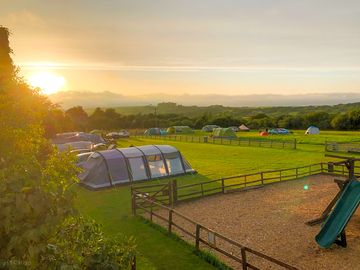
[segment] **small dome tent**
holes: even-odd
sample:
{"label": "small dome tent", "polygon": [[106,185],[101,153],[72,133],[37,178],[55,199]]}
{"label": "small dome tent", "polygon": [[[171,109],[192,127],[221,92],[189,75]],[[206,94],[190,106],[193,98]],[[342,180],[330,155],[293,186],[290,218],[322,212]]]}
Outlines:
{"label": "small dome tent", "polygon": [[314,126],[310,126],[306,131],[305,134],[310,134],[308,135],[316,134],[320,134],[320,132],[319,128]]}
{"label": "small dome tent", "polygon": [[284,128],[276,128],[275,129],[271,129],[267,132],[270,134],[275,135],[286,135],[290,134],[290,131]]}
{"label": "small dome tent", "polygon": [[214,137],[227,138],[235,138],[237,137],[235,132],[230,128],[215,128],[213,131],[213,135]]}
{"label": "small dome tent", "polygon": [[191,134],[195,132],[188,126],[172,126],[167,129],[167,133],[170,134]]}
{"label": "small dome tent", "polygon": [[250,131],[250,130],[246,125],[242,124],[243,125],[239,126],[239,131]]}
{"label": "small dome tent", "polygon": [[151,128],[147,129],[144,133],[144,135],[148,135],[146,136],[153,135],[162,135],[161,130],[160,128]]}
{"label": "small dome tent", "polygon": [[82,166],[84,170],[79,176],[80,184],[91,189],[98,189],[135,181],[147,180],[166,177],[188,173],[194,173],[196,172],[183,157],[177,149],[168,145],[146,145],[137,147],[121,148],[102,151],[94,152]]}
{"label": "small dome tent", "polygon": [[216,128],[219,128],[219,126],[215,125],[205,125],[202,129],[203,132],[214,132],[212,131]]}

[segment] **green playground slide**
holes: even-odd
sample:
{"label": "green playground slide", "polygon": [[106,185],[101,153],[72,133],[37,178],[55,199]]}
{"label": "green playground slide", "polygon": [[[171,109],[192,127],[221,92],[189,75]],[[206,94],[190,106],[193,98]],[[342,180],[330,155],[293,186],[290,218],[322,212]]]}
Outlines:
{"label": "green playground slide", "polygon": [[315,239],[320,246],[326,248],[330,246],[339,236],[346,226],[351,217],[354,213],[359,205],[360,201],[360,182],[356,180],[352,180],[345,188],[340,197],[333,210],[325,221],[321,230]]}

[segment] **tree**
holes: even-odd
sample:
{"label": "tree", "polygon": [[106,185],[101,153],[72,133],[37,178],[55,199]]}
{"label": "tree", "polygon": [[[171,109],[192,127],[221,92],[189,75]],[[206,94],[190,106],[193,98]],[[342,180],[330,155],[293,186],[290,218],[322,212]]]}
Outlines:
{"label": "tree", "polygon": [[65,116],[66,116],[71,120],[73,128],[71,129],[75,130],[77,129],[84,130],[87,128],[88,122],[88,117],[87,113],[84,110],[82,106],[75,106],[65,111]]}
{"label": "tree", "polygon": [[331,127],[338,130],[348,130],[352,128],[352,126],[350,120],[348,116],[348,114],[338,114],[332,119],[331,123]]}
{"label": "tree", "polygon": [[[36,90],[28,86],[11,71],[16,69],[5,65],[13,65],[5,55],[10,53],[9,43],[3,41],[8,39],[8,30],[0,27],[0,65],[2,70],[9,71],[8,76],[2,76],[0,82],[0,222],[0,262],[5,263],[6,268],[47,269],[63,269],[70,265],[72,269],[101,269],[113,265],[112,269],[118,269],[129,265],[134,254],[134,245],[132,240],[123,241],[121,245],[104,237],[96,224],[81,217],[74,207],[74,193],[71,187],[77,180],[78,169],[74,164],[74,157],[69,153],[58,153],[44,137],[44,127],[45,119],[54,108],[52,104]],[[75,242],[81,245],[74,249]],[[64,232],[69,232],[68,238]]]}

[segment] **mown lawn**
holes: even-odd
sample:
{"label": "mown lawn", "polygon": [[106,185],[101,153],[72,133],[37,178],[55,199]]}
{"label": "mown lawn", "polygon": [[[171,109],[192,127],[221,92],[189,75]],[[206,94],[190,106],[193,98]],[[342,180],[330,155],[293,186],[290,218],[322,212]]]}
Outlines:
{"label": "mown lawn", "polygon": [[[210,265],[198,258],[186,244],[174,240],[140,220],[131,216],[130,192],[129,187],[123,187],[94,192],[77,187],[78,196],[77,201],[78,208],[83,214],[92,218],[103,225],[106,232],[109,236],[119,233],[135,236],[138,246],[138,269],[214,269]],[[125,139],[118,141],[118,147],[127,147],[131,145],[158,144],[170,144],[178,148],[185,157],[198,172],[198,175],[189,175],[177,178],[179,184],[190,183],[250,172],[294,167],[328,160],[324,156],[324,147],[320,145],[304,144],[296,150],[286,149],[274,149],[254,147],[246,147],[163,141],[144,139]],[[153,183],[168,180],[154,180]]]}

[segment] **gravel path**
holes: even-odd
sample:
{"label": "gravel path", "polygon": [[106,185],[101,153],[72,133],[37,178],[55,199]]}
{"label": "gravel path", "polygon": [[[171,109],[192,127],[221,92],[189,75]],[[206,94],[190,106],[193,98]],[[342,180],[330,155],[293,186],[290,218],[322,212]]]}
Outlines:
{"label": "gravel path", "polygon": [[[360,212],[359,208],[350,221],[346,229],[348,244],[348,248],[341,248],[335,245],[328,249],[319,248],[314,239],[320,228],[320,224],[312,227],[303,224],[308,220],[318,217],[338,191],[338,187],[333,181],[333,177],[321,175],[298,180],[280,183],[263,187],[263,188],[222,195],[218,195],[177,205],[176,210],[213,230],[233,239],[242,244],[302,269],[360,269]],[[282,269],[280,268],[273,268],[258,259],[249,256],[250,262],[264,269]],[[193,232],[194,228],[178,217],[174,221]],[[239,265],[221,256],[220,257],[236,269],[240,269]],[[194,240],[187,237],[178,230],[174,230],[180,235],[193,243]],[[225,247],[219,239],[215,245]],[[238,250],[233,249],[233,254],[239,254]],[[308,190],[303,189],[308,184]]]}

